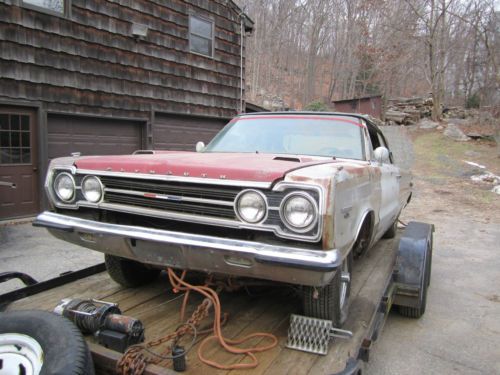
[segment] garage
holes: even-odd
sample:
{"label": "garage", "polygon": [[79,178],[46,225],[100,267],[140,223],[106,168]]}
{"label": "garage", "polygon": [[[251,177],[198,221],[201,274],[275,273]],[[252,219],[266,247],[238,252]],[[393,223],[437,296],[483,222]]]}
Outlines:
{"label": "garage", "polygon": [[47,124],[48,159],[51,159],[62,156],[68,156],[75,152],[79,152],[83,155],[97,155],[130,154],[135,151],[144,148],[143,143],[143,133],[145,130],[145,122],[141,121],[87,117],[82,116],[80,117],[65,115],[53,114],[49,114]]}
{"label": "garage", "polygon": [[197,142],[202,141],[206,144],[213,138],[218,131],[222,129],[230,119],[195,116],[188,116],[165,114],[156,114],[153,130],[153,148],[157,150],[173,150],[194,151]]}

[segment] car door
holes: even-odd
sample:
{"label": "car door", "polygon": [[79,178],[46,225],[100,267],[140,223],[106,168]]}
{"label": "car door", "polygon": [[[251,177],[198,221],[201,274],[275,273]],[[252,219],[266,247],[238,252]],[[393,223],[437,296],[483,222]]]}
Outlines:
{"label": "car door", "polygon": [[[402,176],[398,167],[394,165],[392,156],[390,153],[390,158],[386,162],[378,164],[381,175],[380,177],[381,193],[381,202],[379,214],[379,220],[380,232],[384,233],[393,223],[396,220],[401,208],[400,199],[400,180]],[[388,145],[381,133],[377,133],[379,145],[388,149]]]}

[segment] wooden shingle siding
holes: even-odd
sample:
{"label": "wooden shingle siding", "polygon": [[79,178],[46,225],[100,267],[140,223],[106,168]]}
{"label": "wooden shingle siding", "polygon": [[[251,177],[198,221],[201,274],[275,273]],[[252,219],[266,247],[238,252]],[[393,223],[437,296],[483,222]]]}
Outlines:
{"label": "wooden shingle siding", "polygon": [[[0,2],[0,98],[43,102],[48,111],[58,111],[66,107],[78,113],[107,114],[123,117],[149,117],[152,111],[189,113],[227,118],[236,115],[239,106],[240,60],[239,10],[223,0],[174,0],[168,1],[153,0],[72,0],[70,17],[55,16],[40,11]],[[214,22],[214,58],[189,53],[188,27],[190,14],[207,18]],[[134,23],[148,26],[147,37],[140,39],[132,37],[132,27]]]}

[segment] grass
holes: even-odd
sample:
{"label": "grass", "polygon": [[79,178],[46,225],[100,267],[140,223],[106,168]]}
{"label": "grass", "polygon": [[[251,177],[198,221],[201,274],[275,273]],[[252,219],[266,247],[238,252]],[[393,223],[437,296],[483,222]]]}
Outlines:
{"label": "grass", "polygon": [[471,202],[487,205],[498,199],[498,195],[491,192],[492,185],[475,183],[470,180],[470,176],[474,174],[481,174],[484,170],[465,164],[464,160],[475,162],[486,166],[486,170],[498,174],[499,164],[494,144],[490,142],[477,141],[459,142],[449,139],[439,132],[420,132],[414,135],[413,144],[416,162],[415,171],[419,178],[433,185],[444,186],[448,189],[460,194],[465,199]]}

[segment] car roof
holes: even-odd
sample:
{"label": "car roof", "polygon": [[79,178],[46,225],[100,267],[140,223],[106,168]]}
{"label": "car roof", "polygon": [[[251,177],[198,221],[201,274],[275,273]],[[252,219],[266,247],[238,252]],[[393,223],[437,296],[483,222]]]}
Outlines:
{"label": "car roof", "polygon": [[341,116],[350,117],[363,120],[367,123],[367,126],[372,128],[378,132],[380,132],[379,128],[370,118],[370,117],[365,115],[352,113],[334,112],[329,112],[307,111],[283,111],[279,112],[255,112],[239,114],[237,117],[258,116],[272,116],[276,115],[283,116],[290,115],[288,116],[300,115],[323,116],[321,115],[330,116],[334,115],[337,116]]}

